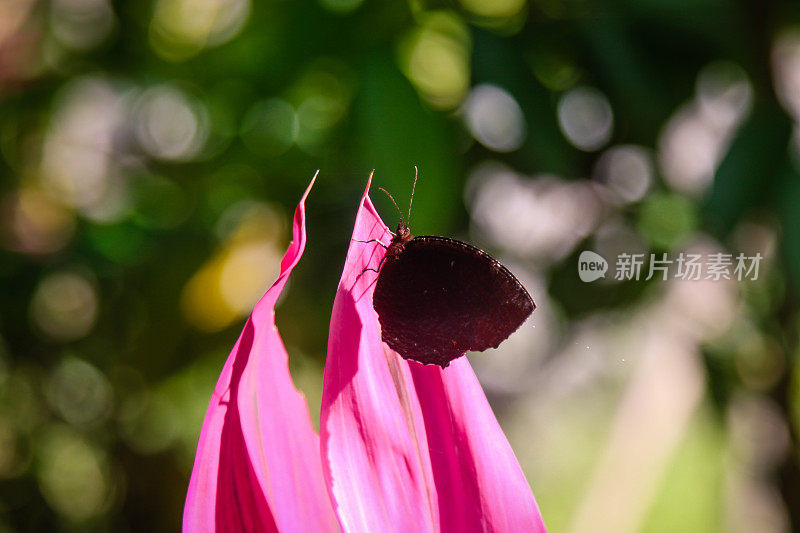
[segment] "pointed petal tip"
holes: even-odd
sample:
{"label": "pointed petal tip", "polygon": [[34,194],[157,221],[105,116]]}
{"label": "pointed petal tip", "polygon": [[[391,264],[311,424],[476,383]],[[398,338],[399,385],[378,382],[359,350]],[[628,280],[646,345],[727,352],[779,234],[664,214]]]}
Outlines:
{"label": "pointed petal tip", "polygon": [[312,188],[313,187],[318,176],[320,171],[321,170],[317,169],[305,191],[301,198],[300,202],[299,203],[300,205],[304,205],[305,201],[307,198]]}
{"label": "pointed petal tip", "polygon": [[375,170],[373,169],[369,174],[365,189],[361,200],[363,205],[364,199],[368,198],[372,180]]}

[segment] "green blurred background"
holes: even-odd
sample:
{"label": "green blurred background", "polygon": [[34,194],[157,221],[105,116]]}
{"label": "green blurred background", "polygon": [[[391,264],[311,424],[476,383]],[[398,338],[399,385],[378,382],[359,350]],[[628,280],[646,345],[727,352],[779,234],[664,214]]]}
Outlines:
{"label": "green blurred background", "polygon": [[[446,2],[187,0],[0,0],[0,531],[177,531],[202,418],[220,368],[254,302],[273,280],[290,235],[291,212],[316,169],[321,173],[307,203],[309,246],[278,309],[278,324],[289,351],[292,375],[318,417],[328,320],[360,193],[370,172],[406,206],[416,164],[420,170],[411,231],[466,239],[496,254],[525,282],[539,306],[532,319],[499,349],[470,357],[553,532],[800,531],[800,472],[798,468],[798,304],[800,285],[800,5],[790,1],[660,0],[592,2],[585,0],[453,0]],[[757,281],[614,280],[613,259],[620,253],[759,253],[763,256]],[[585,284],[577,276],[577,256],[589,248],[613,263],[607,279]],[[389,226],[398,216],[386,198],[372,195]]]}

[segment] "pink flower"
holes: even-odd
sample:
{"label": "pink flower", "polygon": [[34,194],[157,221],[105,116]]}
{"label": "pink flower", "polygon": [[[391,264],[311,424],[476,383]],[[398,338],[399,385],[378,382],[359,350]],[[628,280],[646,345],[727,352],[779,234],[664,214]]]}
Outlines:
{"label": "pink flower", "polygon": [[[363,270],[377,267],[385,250],[376,244],[351,243],[334,303],[324,375],[320,436],[313,429],[305,399],[294,387],[287,367],[287,354],[273,320],[275,304],[306,244],[304,201],[313,184],[313,179],[294,213],[293,240],[281,264],[281,275],[256,305],[222,370],[203,424],[185,506],[183,523],[185,531],[364,531],[546,531],[537,504],[514,455],[493,414],[466,358],[458,358],[446,369],[404,360],[382,343],[372,300],[375,273]],[[368,183],[357,212],[353,240],[378,239],[388,244],[391,235],[370,201]]]}

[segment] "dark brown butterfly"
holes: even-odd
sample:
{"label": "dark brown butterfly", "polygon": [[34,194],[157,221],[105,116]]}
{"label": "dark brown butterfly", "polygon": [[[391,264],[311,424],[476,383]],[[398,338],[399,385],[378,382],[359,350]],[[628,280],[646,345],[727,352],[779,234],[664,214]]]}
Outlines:
{"label": "dark brown butterfly", "polygon": [[382,340],[404,358],[445,367],[454,359],[470,351],[480,351],[497,346],[519,327],[536,307],[529,293],[510,271],[484,251],[458,240],[434,236],[412,236],[405,221],[401,220],[380,267],[373,298],[373,305],[381,324]]}

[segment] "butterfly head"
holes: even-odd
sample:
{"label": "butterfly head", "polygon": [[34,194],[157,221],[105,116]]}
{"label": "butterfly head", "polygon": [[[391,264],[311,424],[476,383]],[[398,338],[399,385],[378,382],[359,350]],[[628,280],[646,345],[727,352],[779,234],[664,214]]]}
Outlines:
{"label": "butterfly head", "polygon": [[401,221],[402,222],[398,223],[397,229],[393,240],[402,242],[406,242],[412,238],[412,235],[409,228],[405,222]]}
{"label": "butterfly head", "polygon": [[403,251],[405,244],[413,238],[413,236],[404,220],[398,224],[397,230],[392,239],[389,247],[387,253],[390,256],[397,256]]}

